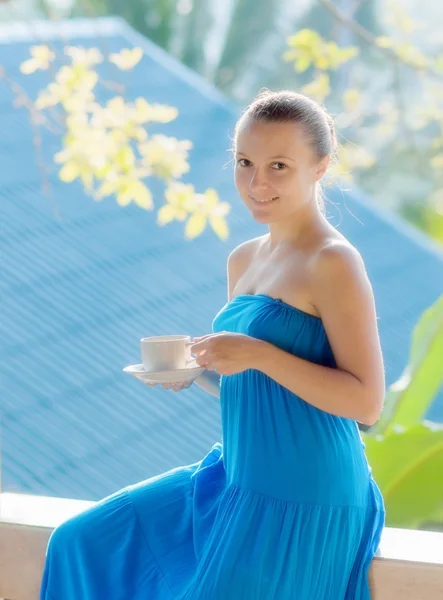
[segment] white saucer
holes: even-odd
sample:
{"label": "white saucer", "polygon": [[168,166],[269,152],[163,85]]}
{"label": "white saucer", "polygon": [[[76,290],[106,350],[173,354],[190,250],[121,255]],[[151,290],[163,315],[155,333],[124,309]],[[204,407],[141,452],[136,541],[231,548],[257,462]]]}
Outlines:
{"label": "white saucer", "polygon": [[147,372],[142,364],[131,365],[124,368],[123,371],[137,378],[146,383],[155,383],[160,384],[164,383],[183,382],[193,380],[201,374],[206,369],[192,360],[186,368],[159,372]]}

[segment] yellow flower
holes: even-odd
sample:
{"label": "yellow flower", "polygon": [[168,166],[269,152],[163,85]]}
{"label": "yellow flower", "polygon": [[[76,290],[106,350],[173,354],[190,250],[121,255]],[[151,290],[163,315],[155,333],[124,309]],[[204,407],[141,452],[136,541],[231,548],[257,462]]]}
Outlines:
{"label": "yellow flower", "polygon": [[142,208],[147,209],[151,209],[153,206],[152,196],[150,191],[141,180],[121,177],[121,181],[117,193],[117,202],[122,206],[129,204],[129,202],[133,201]]}
{"label": "yellow flower", "polygon": [[327,96],[331,93],[330,84],[330,79],[328,74],[321,73],[308,84],[304,85],[301,89],[302,93],[303,93],[319,102],[323,102]]}
{"label": "yellow flower", "polygon": [[153,201],[151,192],[147,187],[138,177],[138,171],[134,170],[127,175],[118,174],[114,173],[110,173],[96,193],[96,199],[100,200],[104,197],[115,193],[117,201],[120,206],[126,206],[132,201],[142,208],[148,210],[153,208]]}
{"label": "yellow flower", "polygon": [[54,83],[52,83],[47,86],[47,88],[40,91],[36,100],[35,103],[36,108],[40,110],[46,108],[57,105],[59,103],[62,91],[58,85]]}
{"label": "yellow flower", "polygon": [[69,182],[77,178],[81,178],[85,186],[90,190],[96,174],[105,172],[111,157],[115,152],[115,148],[112,144],[109,133],[105,130],[92,127],[86,113],[69,114],[66,121],[68,131],[63,141],[63,150],[55,155],[55,162],[63,164],[59,174],[61,180]]}
{"label": "yellow flower", "polygon": [[303,72],[312,66],[320,70],[336,69],[344,63],[355,57],[359,52],[358,48],[353,46],[345,47],[340,47],[334,42],[326,42],[319,33],[311,29],[302,29],[295,34],[289,37],[287,41],[290,49],[283,54],[284,61],[294,62],[294,67],[297,72]]}
{"label": "yellow flower", "polygon": [[136,99],[135,104],[135,110],[134,114],[135,120],[139,123],[145,123],[149,121],[163,123],[167,123],[173,120],[177,117],[178,113],[177,109],[174,107],[158,104],[150,104],[142,97]]}
{"label": "yellow flower", "polygon": [[343,94],[343,102],[346,112],[352,113],[361,108],[362,100],[362,95],[361,91],[355,88],[347,88]]}
{"label": "yellow flower", "polygon": [[165,192],[165,196],[168,203],[158,210],[158,216],[157,225],[164,225],[175,219],[182,221],[186,219],[189,213],[189,204],[190,200],[195,194],[195,190],[193,184],[186,184],[179,182],[175,182],[170,184]]}
{"label": "yellow flower", "polygon": [[41,90],[35,103],[36,108],[41,109],[47,108],[61,103],[63,107],[68,113],[88,109],[92,106],[95,99],[93,90],[98,80],[98,74],[82,67],[79,68],[65,65],[58,72],[55,78],[55,82],[50,83],[45,89]]}
{"label": "yellow flower", "polygon": [[82,180],[83,184],[88,191],[91,191],[93,182],[93,173],[88,162],[83,154],[67,149],[56,154],[54,158],[56,162],[63,163],[59,173],[60,181],[67,182],[71,182],[78,178]]}
{"label": "yellow flower", "polygon": [[103,61],[103,57],[100,51],[96,48],[85,48],[80,46],[76,47],[72,46],[65,47],[65,54],[71,57],[73,64],[81,64],[88,67],[93,66],[102,62]]}
{"label": "yellow flower", "polygon": [[196,194],[193,185],[179,182],[175,182],[168,187],[165,193],[166,199],[168,203],[159,210],[157,224],[162,225],[170,222],[175,219],[182,221],[188,219],[185,228],[185,237],[188,239],[193,239],[203,232],[208,222],[216,234],[222,239],[228,238],[228,229],[225,217],[229,212],[231,207],[227,202],[220,202],[217,193],[213,188],[209,188],[202,194]]}
{"label": "yellow flower", "polygon": [[51,61],[54,60],[55,56],[54,52],[51,51],[47,45],[40,45],[36,46],[32,46],[30,51],[32,58],[25,61],[21,64],[20,68],[21,72],[25,74],[29,74],[34,72],[39,69],[43,70],[47,70]]}
{"label": "yellow flower", "polygon": [[123,49],[118,53],[113,53],[109,55],[109,61],[116,65],[116,66],[122,70],[129,70],[133,68],[141,59],[143,55],[143,50],[137,47],[132,49]]}
{"label": "yellow flower", "polygon": [[113,137],[116,142],[125,143],[130,139],[134,139],[140,142],[145,140],[147,136],[146,130],[140,126],[135,117],[135,112],[133,104],[126,103],[122,96],[117,96],[108,101],[105,107],[95,106],[93,112],[93,124],[98,127],[103,127],[111,129]]}
{"label": "yellow flower", "polygon": [[355,169],[366,169],[372,167],[375,163],[375,158],[369,151],[362,147],[355,144],[347,143],[339,145],[339,152],[338,163],[332,165],[328,170],[329,177],[333,179],[335,178],[339,178],[350,181],[354,180],[351,172]]}
{"label": "yellow flower", "polygon": [[185,173],[189,171],[188,156],[188,150],[192,148],[192,143],[188,140],[184,140],[180,141],[175,138],[162,135],[155,135],[146,142],[139,145],[139,149],[143,157],[144,163],[152,173],[161,178],[166,179],[179,178]]}

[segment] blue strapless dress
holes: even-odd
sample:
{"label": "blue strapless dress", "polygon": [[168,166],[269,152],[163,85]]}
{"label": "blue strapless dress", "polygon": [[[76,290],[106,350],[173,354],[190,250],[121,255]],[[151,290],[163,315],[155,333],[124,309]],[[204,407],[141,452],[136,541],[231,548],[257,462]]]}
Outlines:
{"label": "blue strapless dress", "polygon": [[[199,463],[182,466],[116,492],[54,529],[49,542],[41,590],[42,600],[369,600],[368,571],[380,541],[385,519],[384,501],[368,465],[357,423],[317,409],[257,370],[248,370],[240,374],[222,377],[220,396],[224,445],[217,442]],[[334,358],[321,320],[281,301],[261,294],[237,296],[223,307],[213,321],[213,332],[228,331],[247,334],[270,342],[287,351],[318,364],[335,367]]]}

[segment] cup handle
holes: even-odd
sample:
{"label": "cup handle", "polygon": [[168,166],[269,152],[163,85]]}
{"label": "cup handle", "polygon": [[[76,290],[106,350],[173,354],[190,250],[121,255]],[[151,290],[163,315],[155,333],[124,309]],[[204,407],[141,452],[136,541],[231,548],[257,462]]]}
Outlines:
{"label": "cup handle", "polygon": [[187,355],[189,355],[189,358],[186,359],[186,364],[191,363],[189,362],[195,361],[196,356],[193,356],[190,350],[190,346],[192,346],[194,342],[193,341],[189,341],[191,342],[186,343]]}

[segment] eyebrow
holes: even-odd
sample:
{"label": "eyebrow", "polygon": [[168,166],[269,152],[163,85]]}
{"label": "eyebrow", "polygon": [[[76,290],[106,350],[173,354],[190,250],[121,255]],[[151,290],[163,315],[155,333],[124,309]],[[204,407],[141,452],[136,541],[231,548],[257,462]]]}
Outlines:
{"label": "eyebrow", "polygon": [[[281,159],[287,160],[294,161],[294,159],[290,157],[286,157],[282,155],[278,155],[278,156],[271,157],[268,159],[272,160]],[[236,154],[244,156],[246,156],[248,155],[242,152],[238,151],[237,150]]]}

